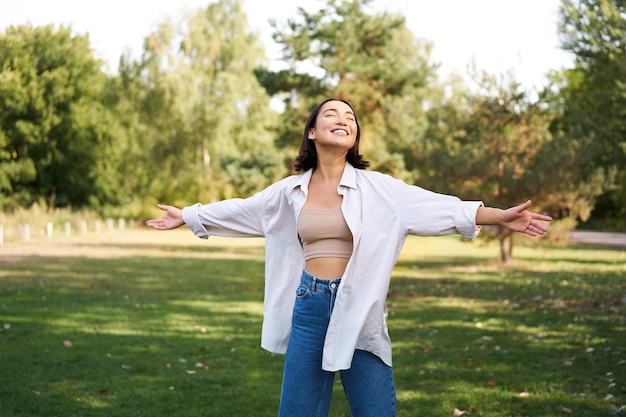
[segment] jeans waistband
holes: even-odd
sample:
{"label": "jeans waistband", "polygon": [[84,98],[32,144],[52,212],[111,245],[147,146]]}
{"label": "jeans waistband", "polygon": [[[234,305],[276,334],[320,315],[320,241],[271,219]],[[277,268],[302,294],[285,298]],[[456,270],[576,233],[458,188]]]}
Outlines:
{"label": "jeans waistband", "polygon": [[315,291],[323,291],[336,292],[339,285],[341,281],[341,278],[327,279],[321,278],[314,275],[305,270],[303,270],[301,278],[301,284],[306,286]]}

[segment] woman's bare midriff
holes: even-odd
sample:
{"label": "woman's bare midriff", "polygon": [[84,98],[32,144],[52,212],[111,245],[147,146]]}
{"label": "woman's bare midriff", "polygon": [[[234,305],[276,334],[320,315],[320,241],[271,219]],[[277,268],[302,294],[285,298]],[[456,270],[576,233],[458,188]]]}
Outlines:
{"label": "woman's bare midriff", "polygon": [[323,257],[321,258],[314,258],[306,261],[305,266],[306,271],[315,276],[320,278],[329,279],[339,278],[343,275],[349,259],[345,258],[337,258]]}

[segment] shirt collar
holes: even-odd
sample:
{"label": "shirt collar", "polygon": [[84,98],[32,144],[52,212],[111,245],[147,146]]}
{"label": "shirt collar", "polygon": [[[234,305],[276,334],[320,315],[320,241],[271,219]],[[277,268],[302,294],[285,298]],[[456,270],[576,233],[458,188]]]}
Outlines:
{"label": "shirt collar", "polygon": [[346,162],[346,165],[344,169],[342,177],[339,184],[341,186],[347,187],[355,189],[357,188],[356,179],[356,169],[350,163]]}
{"label": "shirt collar", "polygon": [[310,169],[306,171],[301,175],[300,175],[298,179],[294,185],[294,189],[300,188],[302,190],[306,193],[308,189],[308,185],[310,181],[312,175],[313,169]]}

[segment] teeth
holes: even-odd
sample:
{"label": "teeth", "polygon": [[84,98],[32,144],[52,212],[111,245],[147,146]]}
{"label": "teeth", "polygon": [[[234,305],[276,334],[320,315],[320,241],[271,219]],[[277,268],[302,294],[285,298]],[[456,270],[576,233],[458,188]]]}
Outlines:
{"label": "teeth", "polygon": [[333,130],[333,133],[343,134],[344,135],[348,135],[347,131],[346,131],[342,129],[336,129],[338,130]]}

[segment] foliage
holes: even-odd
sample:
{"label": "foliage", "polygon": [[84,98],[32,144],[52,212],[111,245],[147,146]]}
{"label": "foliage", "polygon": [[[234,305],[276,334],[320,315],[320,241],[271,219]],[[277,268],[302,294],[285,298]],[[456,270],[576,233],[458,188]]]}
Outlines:
{"label": "foliage", "polygon": [[[119,417],[132,416],[275,416],[278,407],[283,357],[264,352],[259,345],[262,322],[263,274],[263,241],[255,240],[196,239],[185,230],[166,232],[135,230],[95,237],[66,239],[25,245],[5,245],[0,255],[0,293],[2,317],[0,324],[0,372],[8,384],[0,384],[0,414],[15,417],[39,415]],[[454,409],[488,417],[573,415],[603,417],[624,413],[626,343],[623,276],[626,252],[585,246],[521,248],[515,261],[505,266],[492,260],[499,249],[492,245],[482,246],[447,238],[409,238],[395,269],[388,299],[389,325],[394,348],[394,375],[398,389],[398,416],[451,415]],[[351,415],[339,382],[335,385],[331,415]]]}
{"label": "foliage", "polygon": [[105,154],[106,145],[115,137],[116,122],[102,103],[101,94],[106,77],[100,70],[101,62],[93,57],[87,36],[73,35],[69,28],[48,26],[34,28],[27,25],[8,28],[0,37],[0,48],[3,52],[0,56],[0,158],[3,168],[0,174],[0,207],[28,206],[41,198],[56,206],[85,205],[93,201],[115,202],[98,179],[102,174],[100,162]]}
{"label": "foliage", "polygon": [[626,228],[626,172],[624,168],[626,164],[626,3],[622,0],[562,0],[560,12],[560,35],[563,49],[572,52],[576,58],[575,68],[565,71],[565,85],[561,89],[560,98],[563,107],[562,128],[570,140],[577,142],[588,177],[604,175],[613,186],[603,188],[607,193],[602,196],[594,217],[613,222],[619,227]]}
{"label": "foliage", "polygon": [[448,174],[439,178],[437,187],[449,192],[464,190],[464,194],[471,198],[484,198],[505,206],[510,206],[520,202],[518,197],[531,190],[526,189],[527,181],[521,180],[532,174],[534,162],[543,145],[551,139],[547,128],[549,119],[545,116],[537,104],[530,102],[518,83],[511,76],[500,79],[485,73],[475,76],[479,89],[470,95],[466,94],[465,99],[450,111],[442,113],[437,107],[431,113],[432,148],[437,148],[431,165]]}
{"label": "foliage", "polygon": [[[442,82],[435,77],[436,64],[429,58],[432,45],[408,32],[403,15],[373,12],[373,0],[325,0],[316,11],[299,10],[297,16],[283,23],[273,22],[275,39],[283,49],[283,69],[270,72],[258,34],[250,30],[241,0],[221,0],[191,12],[179,21],[164,20],[145,39],[142,57],[121,56],[118,76],[105,75],[90,48],[88,36],[76,35],[68,28],[13,26],[0,35],[0,207],[7,212],[39,202],[45,207],[96,210],[100,216],[148,217],[157,201],[183,205],[251,194],[289,173],[302,133],[303,122],[313,105],[326,96],[342,96],[355,105],[363,131],[361,151],[376,169],[433,190],[486,201],[490,205],[509,206],[531,196],[536,206],[562,219],[590,220],[623,228],[626,221],[625,121],[626,117],[625,5],[623,1],[595,0],[563,0],[561,10],[562,46],[577,56],[576,67],[549,75],[550,86],[533,102],[512,77],[475,74],[481,88],[472,91],[460,80]],[[284,112],[277,113],[269,104],[283,101]]]}
{"label": "foliage", "polygon": [[327,96],[345,97],[357,108],[362,130],[362,152],[375,169],[406,177],[405,158],[410,158],[412,144],[423,137],[426,125],[422,100],[427,82],[434,76],[434,65],[429,62],[430,45],[414,38],[407,28],[404,17],[391,14],[374,14],[369,9],[372,0],[328,0],[321,10],[311,13],[299,8],[299,16],[281,26],[275,21],[274,39],[282,46],[283,60],[288,69],[276,72],[257,70],[260,80],[271,95],[282,98],[285,107],[283,127],[279,132],[278,143],[295,151],[300,142],[291,138],[302,138],[301,126],[312,107]]}
{"label": "foliage", "polygon": [[[144,171],[135,187],[142,188],[159,201],[203,202],[225,197],[230,181],[245,174],[232,165],[232,158],[254,165],[254,158],[273,147],[269,130],[275,119],[269,107],[269,100],[255,78],[253,70],[265,59],[256,35],[249,32],[246,16],[242,11],[240,1],[222,0],[192,13],[182,23],[178,34],[173,25],[166,22],[146,38],[144,56],[135,63],[123,58],[120,70],[120,86],[134,93],[130,96],[120,92],[118,102],[125,109],[128,98],[139,111],[136,134],[140,147],[133,147],[136,152],[140,152]],[[273,170],[270,177],[248,177],[250,188],[259,189],[275,179],[277,174]]]}
{"label": "foliage", "polygon": [[[471,94],[445,96],[440,106],[435,106],[429,113],[431,119],[429,135],[432,142],[421,156],[423,163],[432,173],[431,184],[440,191],[462,196],[466,199],[483,200],[488,204],[505,208],[522,203],[521,199],[533,196],[535,210],[546,209],[545,199],[537,198],[542,192],[535,190],[534,186],[540,187],[548,193],[558,188],[554,182],[537,182],[537,162],[545,147],[552,139],[548,129],[550,119],[541,109],[538,103],[531,103],[511,74],[500,79],[483,72],[474,76],[479,89]],[[501,243],[501,258],[506,261],[512,257],[512,233],[500,227],[496,233]],[[509,247],[504,246],[508,239]]]}

